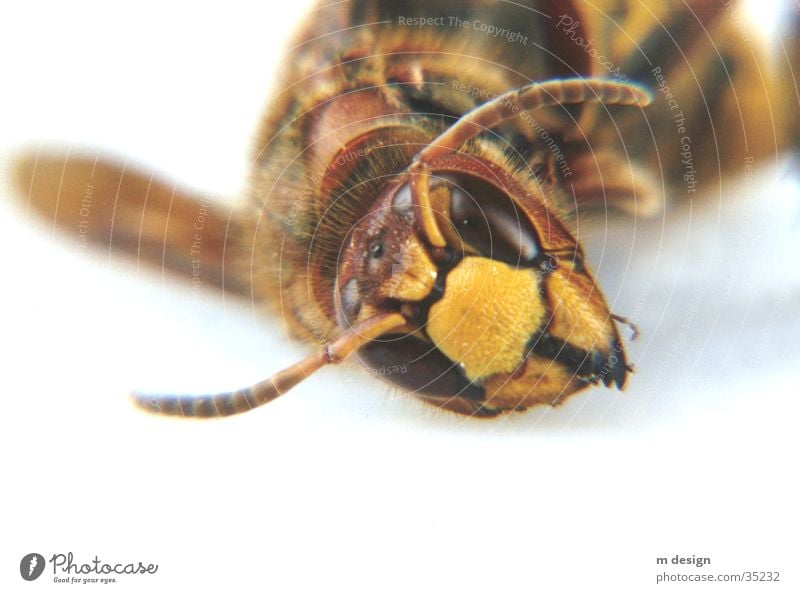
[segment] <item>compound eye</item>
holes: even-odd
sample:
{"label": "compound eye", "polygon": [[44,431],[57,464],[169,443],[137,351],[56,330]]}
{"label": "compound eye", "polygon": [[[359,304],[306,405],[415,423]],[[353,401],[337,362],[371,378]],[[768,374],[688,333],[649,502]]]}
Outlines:
{"label": "compound eye", "polygon": [[477,178],[454,180],[451,189],[450,214],[452,223],[465,243],[477,251],[483,256],[516,266],[533,266],[541,252],[539,241],[535,229],[509,196],[494,186]]}

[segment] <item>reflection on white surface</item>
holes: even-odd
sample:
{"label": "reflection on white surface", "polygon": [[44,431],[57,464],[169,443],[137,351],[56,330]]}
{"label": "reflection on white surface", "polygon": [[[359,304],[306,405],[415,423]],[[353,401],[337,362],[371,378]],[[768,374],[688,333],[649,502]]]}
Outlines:
{"label": "reflection on white surface", "polygon": [[[796,372],[800,358],[800,192],[795,163],[764,163],[741,189],[679,207],[652,221],[601,216],[581,224],[584,245],[614,312],[631,317],[641,328],[641,337],[627,347],[638,369],[624,393],[596,387],[560,406],[483,422],[438,412],[385,386],[355,367],[324,370],[278,401],[247,415],[220,421],[184,422],[139,414],[126,401],[130,388],[207,392],[256,381],[307,351],[288,341],[279,320],[262,319],[244,304],[201,293],[97,253],[82,252],[12,206],[6,189],[0,202],[0,255],[4,281],[0,301],[0,355],[4,403],[0,426],[6,492],[1,553],[15,562],[29,551],[150,560],[162,566],[147,586],[153,590],[489,590],[508,591],[561,590],[566,574],[573,590],[595,590],[597,583],[619,583],[617,590],[648,590],[658,556],[709,555],[715,570],[782,569],[790,585],[797,554],[785,534],[797,533],[796,418],[800,415]],[[148,14],[146,5],[130,13],[126,27],[113,28],[102,5],[46,6],[54,21],[41,19],[35,2],[11,32],[6,20],[0,39],[32,50],[10,66],[18,83],[0,111],[5,153],[20,142],[58,141],[102,147],[158,168],[195,187],[233,195],[244,177],[249,136],[272,79],[262,57],[283,44],[283,31],[268,16],[240,7],[229,23],[213,12]],[[234,23],[251,27],[246,34],[216,37]],[[168,59],[171,47],[193,48]],[[142,590],[130,581],[114,590]]]}

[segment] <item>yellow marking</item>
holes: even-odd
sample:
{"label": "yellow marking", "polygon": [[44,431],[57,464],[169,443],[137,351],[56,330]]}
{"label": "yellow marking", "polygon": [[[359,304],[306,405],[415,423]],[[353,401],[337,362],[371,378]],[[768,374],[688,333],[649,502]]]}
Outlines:
{"label": "yellow marking", "polygon": [[577,380],[575,376],[562,365],[551,360],[542,358],[534,355],[525,364],[524,371],[512,375],[506,374],[492,376],[483,384],[486,394],[487,401],[492,405],[505,408],[524,407],[531,407],[537,405],[551,405],[563,400],[567,396],[588,385]]}
{"label": "yellow marking", "polygon": [[550,275],[546,283],[546,290],[549,302],[553,310],[553,318],[548,329],[553,336],[560,338],[575,347],[588,351],[596,349],[607,353],[615,334],[610,319],[610,314],[597,287],[588,275],[576,271],[565,261],[561,266]]}
{"label": "yellow marking", "polygon": [[542,325],[546,311],[538,292],[539,281],[534,271],[529,269],[517,270],[503,263],[481,257],[467,257],[449,273],[444,297],[431,307],[427,328],[428,334],[439,349],[452,360],[462,365],[467,377],[472,381],[496,374],[513,372],[523,359],[527,342]]}
{"label": "yellow marking", "polygon": [[427,297],[433,288],[437,277],[437,268],[428,255],[426,250],[420,242],[415,239],[410,239],[404,246],[402,251],[393,267],[392,274],[382,287],[381,293],[387,297],[405,301],[419,301]]}

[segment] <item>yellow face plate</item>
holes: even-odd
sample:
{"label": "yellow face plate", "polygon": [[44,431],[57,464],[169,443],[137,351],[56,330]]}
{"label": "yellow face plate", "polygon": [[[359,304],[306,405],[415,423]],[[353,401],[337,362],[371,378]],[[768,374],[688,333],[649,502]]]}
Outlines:
{"label": "yellow face plate", "polygon": [[448,274],[445,295],[431,307],[426,330],[433,342],[450,359],[461,364],[469,380],[474,381],[500,373],[512,373],[524,359],[526,343],[542,326],[546,313],[539,291],[539,279],[533,269],[515,269],[501,262],[479,257],[466,257]]}

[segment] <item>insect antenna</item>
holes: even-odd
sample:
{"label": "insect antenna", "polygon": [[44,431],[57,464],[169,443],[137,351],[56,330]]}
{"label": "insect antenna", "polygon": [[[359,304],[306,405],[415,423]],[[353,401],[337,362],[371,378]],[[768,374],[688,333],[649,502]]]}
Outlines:
{"label": "insect antenna", "polygon": [[131,397],[137,406],[152,413],[176,416],[200,418],[215,418],[246,412],[270,402],[286,392],[318,370],[327,365],[340,363],[360,347],[384,334],[407,324],[406,320],[400,313],[385,313],[370,318],[352,327],[317,352],[290,366],[276,373],[269,378],[253,385],[232,392],[201,396],[149,394],[134,392]]}
{"label": "insect antenna", "polygon": [[433,214],[429,196],[429,174],[431,163],[440,157],[459,147],[482,132],[517,116],[521,111],[538,109],[558,105],[596,102],[608,105],[627,105],[643,107],[652,102],[652,95],[645,89],[635,85],[601,79],[577,78],[533,83],[500,95],[470,111],[418,153],[410,167],[412,196],[415,206],[421,214],[421,226],[429,242],[436,247],[444,247],[445,241]]}

